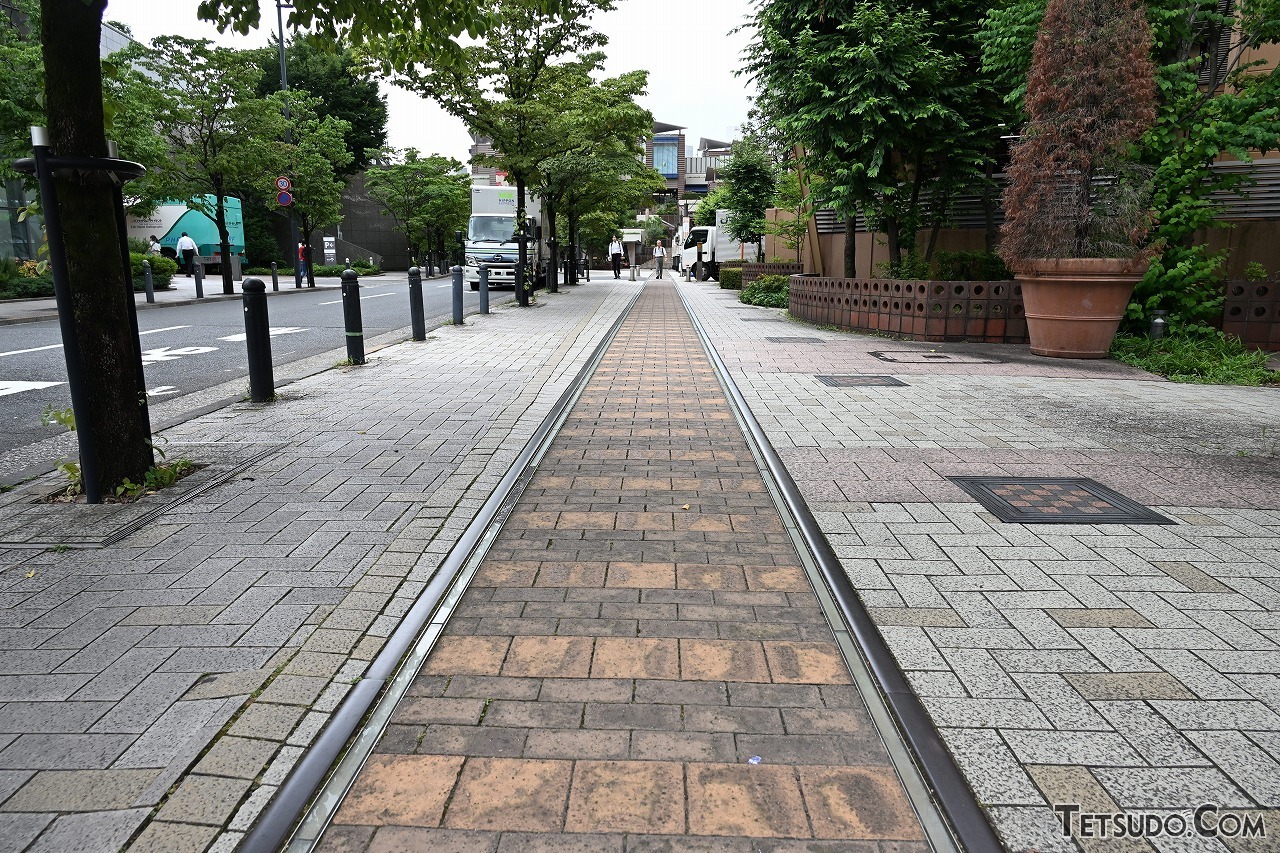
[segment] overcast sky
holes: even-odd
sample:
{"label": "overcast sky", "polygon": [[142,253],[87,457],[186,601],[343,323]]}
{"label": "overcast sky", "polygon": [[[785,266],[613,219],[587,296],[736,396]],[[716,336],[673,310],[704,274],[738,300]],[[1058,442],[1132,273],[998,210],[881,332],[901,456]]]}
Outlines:
{"label": "overcast sky", "polygon": [[[729,32],[745,21],[751,10],[750,0],[619,0],[616,10],[601,14],[593,24],[608,36],[606,74],[613,76],[636,68],[649,71],[649,94],[640,102],[661,122],[685,126],[690,156],[700,137],[730,141],[745,118],[749,103],[749,82],[734,76],[748,36]],[[147,41],[163,34],[208,38],[236,48],[264,46],[275,29],[276,13],[274,0],[261,0],[263,28],[245,37],[222,33],[196,16],[197,0],[109,0],[105,18],[128,24],[137,40]],[[388,143],[399,148],[414,147],[425,153],[440,153],[466,162],[470,140],[463,125],[429,102],[395,87],[383,86],[389,104]]]}

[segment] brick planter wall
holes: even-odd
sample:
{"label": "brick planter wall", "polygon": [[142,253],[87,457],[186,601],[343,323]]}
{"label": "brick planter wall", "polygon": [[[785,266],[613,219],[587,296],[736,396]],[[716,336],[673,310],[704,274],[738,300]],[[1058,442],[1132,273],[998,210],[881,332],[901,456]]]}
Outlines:
{"label": "brick planter wall", "polygon": [[781,275],[788,276],[799,275],[804,271],[801,263],[747,263],[742,266],[743,271],[742,282],[744,288],[758,278],[764,275]]}
{"label": "brick planter wall", "polygon": [[1273,351],[1280,351],[1280,280],[1273,279],[1261,281],[1231,280],[1226,283],[1226,299],[1224,305],[1223,328],[1224,333],[1237,336],[1248,346]]}
{"label": "brick planter wall", "polygon": [[976,282],[915,281],[884,279],[850,279],[792,276],[789,291],[789,310],[793,316],[812,323],[856,331],[892,334],[916,340],[1003,343],[1027,343],[1027,333],[1020,288],[1014,281]]}

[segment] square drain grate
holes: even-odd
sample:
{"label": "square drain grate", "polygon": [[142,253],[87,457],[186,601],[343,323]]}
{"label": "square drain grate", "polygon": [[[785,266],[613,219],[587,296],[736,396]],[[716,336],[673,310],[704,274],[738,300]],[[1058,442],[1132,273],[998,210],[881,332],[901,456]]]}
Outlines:
{"label": "square drain grate", "polygon": [[909,351],[872,351],[870,355],[882,361],[893,363],[908,363],[981,364],[999,364],[1005,362],[995,358],[957,353],[948,353]]}
{"label": "square drain grate", "polygon": [[1171,524],[1175,522],[1088,478],[955,477],[947,477],[1002,521],[1015,523],[1156,524]]}
{"label": "square drain grate", "polygon": [[810,337],[766,337],[765,340],[773,343],[794,344],[826,344],[827,340]]}
{"label": "square drain grate", "polygon": [[891,376],[879,375],[816,375],[816,379],[823,384],[832,387],[866,387],[870,386],[907,387],[906,383]]}

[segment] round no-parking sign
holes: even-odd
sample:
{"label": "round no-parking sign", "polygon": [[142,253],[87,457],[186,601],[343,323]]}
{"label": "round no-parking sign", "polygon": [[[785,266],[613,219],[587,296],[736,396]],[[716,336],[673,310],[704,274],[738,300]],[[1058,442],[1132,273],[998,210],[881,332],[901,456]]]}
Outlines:
{"label": "round no-parking sign", "polygon": [[278,205],[287,206],[291,204],[293,199],[291,194],[286,191],[281,191],[277,196]]}

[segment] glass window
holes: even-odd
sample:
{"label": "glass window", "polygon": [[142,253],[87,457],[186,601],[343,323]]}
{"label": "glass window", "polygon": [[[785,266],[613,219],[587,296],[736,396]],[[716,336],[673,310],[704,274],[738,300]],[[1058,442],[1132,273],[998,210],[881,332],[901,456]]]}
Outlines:
{"label": "glass window", "polygon": [[698,242],[704,243],[704,249],[707,241],[707,230],[698,229],[691,231],[684,245],[684,249],[696,249]]}
{"label": "glass window", "polygon": [[665,177],[674,178],[678,177],[677,156],[677,141],[654,141],[654,169]]}
{"label": "glass window", "polygon": [[515,217],[503,216],[474,216],[469,220],[468,231],[468,240],[477,242],[481,241],[510,242],[514,241],[515,229]]}

